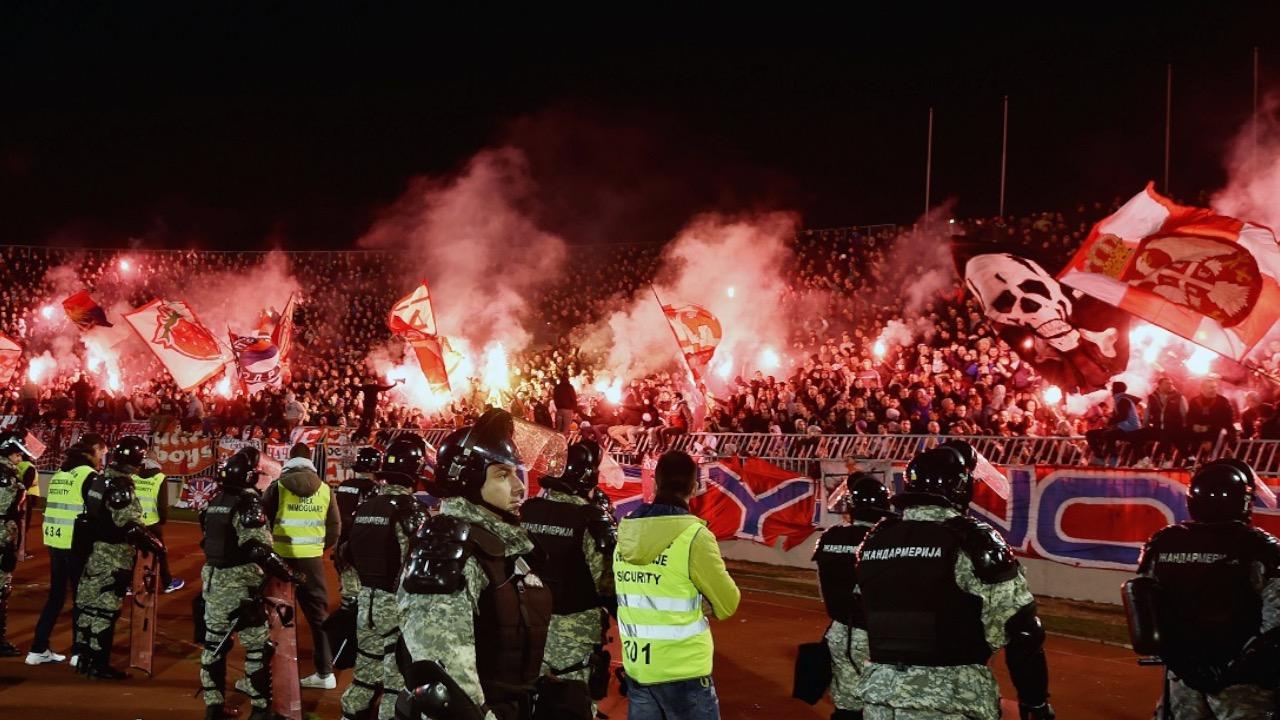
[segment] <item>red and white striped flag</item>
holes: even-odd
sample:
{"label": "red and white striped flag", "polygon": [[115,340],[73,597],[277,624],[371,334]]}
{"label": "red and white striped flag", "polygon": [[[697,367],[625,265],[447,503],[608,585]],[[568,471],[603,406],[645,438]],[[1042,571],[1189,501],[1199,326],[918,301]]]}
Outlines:
{"label": "red and white striped flag", "polygon": [[1079,251],[1058,277],[1062,283],[1232,359],[1241,360],[1280,320],[1280,249],[1272,231],[1266,227],[1219,214],[1209,209],[1181,206],[1155,192],[1151,183],[1144,190],[1095,226]]}
{"label": "red and white striped flag", "polygon": [[430,294],[425,279],[409,294],[398,301],[390,311],[387,322],[389,329],[406,340],[414,351],[428,384],[434,388],[449,392],[450,386],[447,369],[447,344],[437,334]]}

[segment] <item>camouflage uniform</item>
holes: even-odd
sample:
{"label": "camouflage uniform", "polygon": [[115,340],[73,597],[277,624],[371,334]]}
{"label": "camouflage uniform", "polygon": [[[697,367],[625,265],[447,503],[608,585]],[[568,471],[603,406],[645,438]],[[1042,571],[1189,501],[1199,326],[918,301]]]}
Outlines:
{"label": "camouflage uniform", "polygon": [[[1277,693],[1275,689],[1251,684],[1238,684],[1229,686],[1214,694],[1207,694],[1191,687],[1169,671],[1168,696],[1172,717],[1178,720],[1243,720],[1272,717],[1277,707]],[[1261,563],[1254,561],[1250,570],[1251,582],[1261,595],[1261,625],[1258,633],[1266,633],[1280,627],[1280,578],[1267,579],[1267,570]],[[1154,565],[1143,566],[1140,574],[1154,577]],[[1158,704],[1155,717],[1162,718],[1164,699]]]}
{"label": "camouflage uniform", "polygon": [[11,591],[12,572],[17,560],[17,555],[20,538],[21,503],[25,493],[25,489],[15,467],[9,462],[7,457],[0,457],[0,473],[7,475],[7,482],[0,478],[0,653],[8,645],[6,637],[7,599]]}
{"label": "camouflage uniform", "polygon": [[[250,562],[226,568],[216,568],[206,564],[202,569],[203,596],[205,601],[205,646],[202,652],[200,678],[206,707],[224,704],[225,678],[213,678],[208,669],[216,664],[220,657],[213,652],[221,641],[234,627],[240,642],[245,648],[244,676],[251,678],[265,671],[269,672],[269,627],[265,612],[251,618],[247,625],[242,617],[238,623],[232,616],[249,600],[259,598],[267,576],[258,564]],[[265,524],[255,528],[245,528],[240,515],[236,513],[232,522],[238,542],[242,546],[249,541],[256,541],[266,547],[271,547],[272,539],[269,527]],[[271,697],[262,694],[251,683],[250,704],[255,708],[267,708]]]}
{"label": "camouflage uniform", "polygon": [[866,631],[860,628],[853,628],[839,621],[832,621],[824,637],[832,656],[832,678],[829,690],[833,704],[837,709],[858,710],[863,709],[863,702],[858,693],[858,685],[869,661],[868,640]]}
{"label": "camouflage uniform", "polygon": [[[377,688],[383,688],[384,692],[378,707],[378,720],[391,720],[394,716],[396,696],[395,690],[404,686],[396,661],[395,648],[401,634],[401,615],[396,595],[373,587],[361,589],[358,574],[353,566],[344,564],[343,588],[350,587],[345,579],[348,572],[353,576],[358,597],[357,628],[357,652],[352,683],[341,697],[342,715],[354,717],[370,708]],[[379,487],[379,494],[390,495],[394,494],[411,495],[413,490],[391,482]],[[395,530],[402,558],[407,551],[410,538],[397,523]]]}
{"label": "camouflage uniform", "polygon": [[334,563],[338,566],[340,586],[340,601],[342,605],[356,605],[362,589],[357,571],[345,563]]}
{"label": "camouflage uniform", "polygon": [[[402,631],[404,641],[414,661],[437,660],[478,708],[486,701],[477,670],[474,619],[479,612],[478,599],[489,581],[476,558],[468,556],[464,569],[465,588],[452,594],[412,594],[401,588],[398,592],[398,603],[403,620]],[[526,531],[518,526],[502,522],[497,516],[465,499],[456,497],[443,500],[440,514],[458,518],[482,527],[502,539],[507,557],[529,553],[534,547]],[[486,713],[485,720],[497,720],[491,711]],[[398,686],[403,688],[404,682],[397,673]],[[393,687],[388,677],[388,687]]]}
{"label": "camouflage uniform", "polygon": [[[999,720],[1001,716],[998,687],[992,672],[987,665],[925,666],[895,666],[872,662],[857,689],[865,704],[866,720]],[[977,577],[972,561],[963,552],[958,554],[955,569],[956,583],[961,589],[982,599],[981,617],[986,641],[993,650],[1007,645],[1005,623],[1024,607],[1034,602],[1020,567],[1016,578],[995,584],[986,584]],[[949,507],[923,506],[906,508],[903,519],[941,522],[961,514]]]}
{"label": "camouflage uniform", "polygon": [[[133,545],[126,542],[108,543],[95,540],[78,587],[75,600],[77,614],[73,649],[83,655],[87,648],[91,656],[105,658],[110,652],[114,626],[120,614],[123,598],[132,581],[136,551]],[[143,512],[136,493],[132,493],[131,501],[125,507],[110,510],[110,519],[118,527],[123,528],[131,524],[142,525]],[[132,488],[132,477],[109,467],[102,474],[115,479],[124,479]],[[83,491],[88,492],[91,486],[87,481]]]}
{"label": "camouflage uniform", "polygon": [[[557,670],[582,664],[600,642],[606,611],[602,608],[594,608],[580,612],[564,615],[552,615],[543,660],[544,671],[563,679],[587,682],[590,668],[584,667],[565,673]],[[605,557],[597,547],[594,539],[588,532],[583,535],[583,550],[591,576],[595,579],[596,590],[601,597],[613,596],[613,574],[605,570]],[[575,505],[587,505],[588,501],[580,496],[554,490],[547,493],[547,500]]]}

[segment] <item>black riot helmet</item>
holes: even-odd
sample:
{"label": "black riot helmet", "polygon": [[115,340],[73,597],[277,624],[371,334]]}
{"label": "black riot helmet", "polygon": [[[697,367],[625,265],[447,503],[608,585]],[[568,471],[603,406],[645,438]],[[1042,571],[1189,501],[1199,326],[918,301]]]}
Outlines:
{"label": "black riot helmet", "polygon": [[126,473],[131,474],[140,469],[145,461],[148,444],[142,437],[129,435],[119,439],[111,452],[110,465],[115,470]]}
{"label": "black riot helmet", "polygon": [[972,474],[976,468],[978,463],[978,454],[975,448],[967,442],[960,439],[953,438],[945,441],[938,446],[943,447],[951,448],[958,452],[968,472]]}
{"label": "black riot helmet", "polygon": [[31,461],[35,459],[32,454],[25,444],[25,435],[18,432],[6,432],[0,436],[0,456],[6,457],[15,453],[20,453],[26,461]]}
{"label": "black riot helmet", "polygon": [[500,409],[492,409],[484,413],[473,426],[464,427],[454,431],[444,439],[437,452],[437,464],[432,492],[441,497],[463,496],[478,501],[486,476],[486,470],[490,465],[501,464],[517,466],[522,463],[514,441],[514,421],[509,413]]}
{"label": "black riot helmet", "polygon": [[837,490],[833,493],[828,508],[831,512],[850,513],[869,520],[884,516],[890,513],[890,496],[886,487],[874,476],[868,473],[858,471],[850,474]]}
{"label": "black riot helmet", "polygon": [[419,436],[410,434],[398,437],[389,445],[376,474],[378,478],[390,483],[412,488],[416,486],[426,463],[426,442]]}
{"label": "black riot helmet", "polygon": [[258,467],[260,456],[259,451],[252,447],[244,447],[223,463],[217,470],[217,478],[219,483],[229,488],[244,489],[256,487],[259,474]]}
{"label": "black riot helmet", "polygon": [[585,497],[599,485],[599,468],[604,452],[594,440],[582,440],[567,447],[565,470],[557,477],[545,477],[540,482],[545,487],[560,490]]}
{"label": "black riot helmet", "polygon": [[905,482],[907,492],[932,494],[943,498],[962,513],[966,511],[974,493],[974,484],[973,477],[960,450],[952,446],[940,446],[917,455],[907,467]]}
{"label": "black riot helmet", "polygon": [[356,455],[355,461],[352,468],[355,472],[362,473],[373,473],[379,470],[382,462],[382,455],[376,448],[369,446],[358,448]]}
{"label": "black riot helmet", "polygon": [[1236,521],[1248,522],[1251,516],[1254,483],[1252,470],[1248,465],[1236,460],[1218,460],[1209,463],[1200,468],[1192,478],[1187,499],[1188,512],[1194,521],[1208,523],[1220,523]]}

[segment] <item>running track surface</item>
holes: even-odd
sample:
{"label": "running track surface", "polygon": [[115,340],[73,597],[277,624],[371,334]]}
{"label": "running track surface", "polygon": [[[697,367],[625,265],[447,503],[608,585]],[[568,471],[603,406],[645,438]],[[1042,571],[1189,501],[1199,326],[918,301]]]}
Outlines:
{"label": "running track surface", "polygon": [[[156,677],[139,674],[124,682],[91,681],[73,674],[65,664],[30,667],[19,658],[0,660],[0,718],[34,718],[175,720],[201,717],[204,708],[198,696],[198,652],[192,640],[191,601],[199,587],[199,570],[203,560],[195,524],[174,522],[166,530],[174,576],[187,579],[187,588],[161,598],[156,654]],[[717,649],[714,674],[725,720],[780,718],[826,719],[833,709],[826,700],[813,708],[790,698],[795,647],[820,638],[828,623],[819,601],[748,590],[735,617],[712,624]],[[1047,644],[1053,702],[1059,718],[1120,720],[1150,718],[1161,687],[1160,669],[1137,667],[1131,650],[1052,635]],[[23,649],[29,648],[37,615],[47,594],[48,556],[39,542],[37,523],[32,534],[34,559],[18,565],[9,611],[9,640]],[[324,719],[340,717],[339,698],[350,679],[350,671],[339,671],[337,691],[302,690],[304,712]],[[117,631],[113,665],[127,666],[128,601]],[[70,646],[70,599],[53,635],[53,648],[63,652]],[[309,632],[299,616],[300,676],[312,673]],[[625,700],[616,696],[616,683],[600,709],[614,719],[625,717]],[[992,660],[1005,697],[1013,697],[1002,655]],[[228,685],[241,676],[242,652],[238,647],[231,655]],[[228,704],[248,706],[245,697],[231,693]],[[1016,706],[1005,700],[1005,718],[1016,718]],[[330,595],[337,598],[337,580],[330,572]],[[620,659],[615,640],[613,657]]]}

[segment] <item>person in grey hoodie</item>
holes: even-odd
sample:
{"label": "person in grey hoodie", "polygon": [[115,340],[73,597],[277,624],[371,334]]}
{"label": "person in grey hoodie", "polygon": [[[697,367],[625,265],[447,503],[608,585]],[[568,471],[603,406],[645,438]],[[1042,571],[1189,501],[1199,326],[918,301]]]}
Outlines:
{"label": "person in grey hoodie", "polygon": [[[297,589],[297,603],[307,622],[313,640],[315,674],[300,681],[304,688],[334,689],[337,683],[333,673],[331,649],[322,625],[328,616],[329,598],[325,578],[323,554],[335,545],[340,534],[340,520],[339,509],[310,459],[311,451],[307,445],[298,442],[290,451],[290,459],[283,465],[280,477],[267,488],[263,495],[263,504],[266,515],[273,528],[276,552],[283,556],[290,567],[305,574],[307,582]],[[307,553],[296,543],[282,542],[282,536],[288,536],[288,527],[279,523],[288,510],[280,498],[286,494],[291,497],[305,499],[308,507],[316,506],[315,514],[323,517],[324,527],[323,546]]]}

